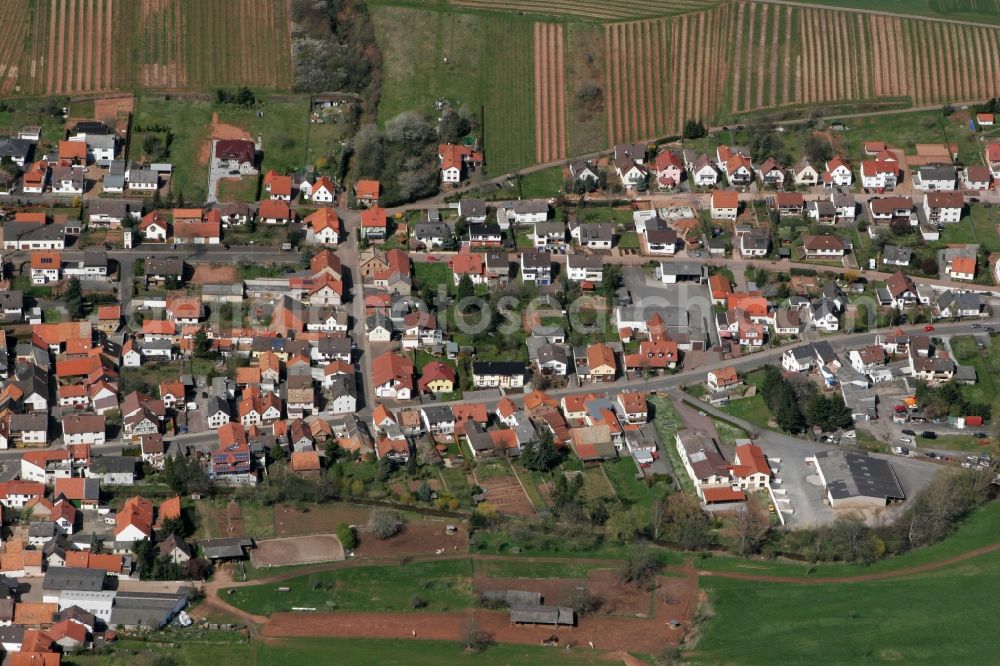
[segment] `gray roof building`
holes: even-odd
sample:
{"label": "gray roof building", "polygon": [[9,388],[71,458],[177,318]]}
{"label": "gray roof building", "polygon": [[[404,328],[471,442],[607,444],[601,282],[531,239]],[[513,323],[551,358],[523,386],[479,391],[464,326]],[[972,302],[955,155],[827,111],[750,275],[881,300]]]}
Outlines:
{"label": "gray roof building", "polygon": [[102,590],[104,585],[106,574],[105,570],[80,568],[56,567],[51,567],[46,570],[42,585],[42,590],[54,590],[58,591],[67,590],[94,592]]}
{"label": "gray roof building", "polygon": [[817,469],[833,506],[854,503],[884,505],[891,501],[904,499],[905,495],[889,462],[873,457],[866,453],[841,450],[831,450],[817,453],[815,457]]}

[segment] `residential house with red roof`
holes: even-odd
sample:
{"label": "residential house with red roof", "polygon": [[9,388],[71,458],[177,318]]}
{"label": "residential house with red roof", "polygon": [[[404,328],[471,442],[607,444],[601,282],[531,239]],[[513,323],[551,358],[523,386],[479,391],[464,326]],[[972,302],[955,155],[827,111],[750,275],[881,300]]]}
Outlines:
{"label": "residential house with red roof", "polygon": [[388,220],[386,212],[383,208],[376,206],[361,212],[361,234],[364,239],[385,239],[388,235]]}
{"label": "residential house with red roof", "polygon": [[258,214],[262,223],[266,225],[287,225],[295,220],[295,213],[286,202],[277,200],[266,200],[259,203]]}
{"label": "residential house with red roof", "polygon": [[323,244],[336,246],[339,242],[342,227],[340,218],[334,210],[328,207],[324,207],[317,210],[305,218],[305,222],[308,226],[314,242]]}
{"label": "residential house with red roof", "polygon": [[320,176],[313,185],[309,195],[310,200],[314,203],[321,204],[334,204],[336,200],[337,190],[336,186],[325,176]]}
{"label": "residential house with red roof", "polygon": [[483,154],[469,146],[452,144],[440,144],[438,148],[438,156],[442,183],[454,185],[460,183],[466,174],[481,167],[484,161]]}
{"label": "residential house with red roof", "polygon": [[153,532],[153,506],[151,501],[140,496],[135,496],[127,499],[116,515],[113,533],[116,541],[131,542],[151,539]]}
{"label": "residential house with red roof", "polygon": [[239,423],[231,422],[218,429],[218,448],[212,452],[211,476],[217,480],[231,480],[236,483],[248,483],[252,485],[256,483],[256,478],[252,473],[252,459],[245,428]]}
{"label": "residential house with red roof", "polygon": [[373,359],[372,366],[372,381],[375,388],[375,395],[381,398],[392,398],[400,400],[408,400],[413,397],[414,381],[413,377],[414,371],[413,365],[410,360],[395,352],[387,352]]}
{"label": "residential house with red roof", "polygon": [[379,201],[380,191],[380,182],[376,180],[369,180],[363,179],[357,181],[354,186],[354,194],[356,203],[367,206],[377,206]]}
{"label": "residential house with red roof", "polygon": [[271,200],[275,200],[287,202],[291,202],[293,192],[292,177],[287,175],[281,175],[272,169],[267,171],[263,179],[262,183],[264,191],[268,193]]}

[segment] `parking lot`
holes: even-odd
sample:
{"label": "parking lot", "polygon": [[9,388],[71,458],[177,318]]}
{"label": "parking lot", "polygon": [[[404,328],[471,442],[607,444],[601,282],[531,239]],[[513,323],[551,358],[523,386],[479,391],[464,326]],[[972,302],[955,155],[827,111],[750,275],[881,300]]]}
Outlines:
{"label": "parking lot", "polygon": [[[772,484],[777,491],[785,490],[785,494],[775,493],[780,508],[790,508],[792,513],[784,513],[787,525],[798,528],[827,524],[833,521],[839,513],[826,504],[826,490],[822,487],[814,465],[805,461],[817,452],[836,448],[829,446],[765,431],[756,443],[763,449],[775,471],[775,478],[782,482]],[[880,454],[872,455],[889,461],[908,500],[926,486],[942,468],[939,464],[921,458],[909,458]],[[890,520],[906,506],[905,502],[898,506],[888,508],[879,516]]]}

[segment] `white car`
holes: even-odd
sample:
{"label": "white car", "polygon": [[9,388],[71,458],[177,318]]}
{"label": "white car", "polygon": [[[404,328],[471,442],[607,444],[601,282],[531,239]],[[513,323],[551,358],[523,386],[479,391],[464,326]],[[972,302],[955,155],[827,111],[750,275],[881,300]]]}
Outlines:
{"label": "white car", "polygon": [[899,440],[901,443],[908,444],[912,444],[913,442],[912,438],[906,437],[900,437]]}

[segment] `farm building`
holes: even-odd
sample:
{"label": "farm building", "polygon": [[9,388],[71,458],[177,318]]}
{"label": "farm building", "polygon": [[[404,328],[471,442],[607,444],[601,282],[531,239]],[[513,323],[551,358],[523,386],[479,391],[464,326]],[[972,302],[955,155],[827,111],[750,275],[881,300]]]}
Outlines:
{"label": "farm building", "polygon": [[547,606],[537,605],[539,606],[522,606],[511,608],[511,624],[539,624],[559,626],[575,626],[575,614],[572,608],[567,607]]}
{"label": "farm building", "polygon": [[818,452],[812,459],[815,463],[820,479],[827,491],[827,496],[832,508],[881,508],[891,502],[904,499],[905,495],[889,462],[873,457],[866,453],[837,450]]}

